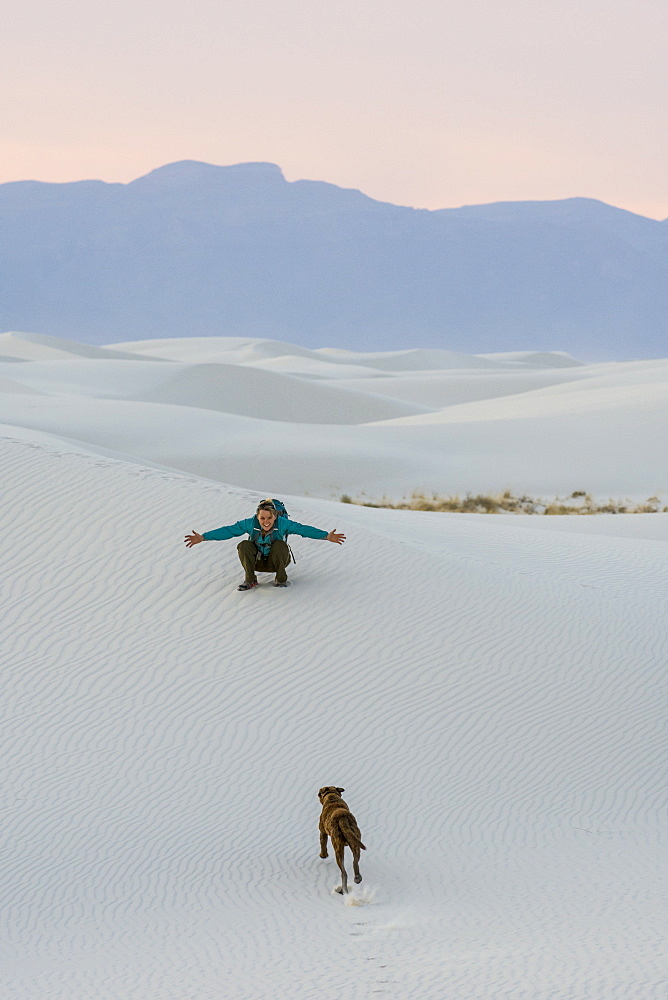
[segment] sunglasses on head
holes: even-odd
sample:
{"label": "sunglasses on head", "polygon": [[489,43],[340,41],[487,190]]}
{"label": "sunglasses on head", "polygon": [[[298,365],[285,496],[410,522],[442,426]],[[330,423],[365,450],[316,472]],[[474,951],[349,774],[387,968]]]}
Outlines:
{"label": "sunglasses on head", "polygon": [[272,512],[276,512],[275,506],[270,502],[263,502],[258,506],[257,511],[258,512],[262,510]]}

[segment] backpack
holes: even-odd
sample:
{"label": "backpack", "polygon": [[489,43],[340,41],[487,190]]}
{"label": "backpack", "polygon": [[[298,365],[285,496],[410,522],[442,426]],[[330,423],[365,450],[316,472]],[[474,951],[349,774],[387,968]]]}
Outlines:
{"label": "backpack", "polygon": [[274,498],[267,498],[259,503],[272,503],[278,514],[278,515],[286,518],[290,518],[286,508],[284,504],[281,500]]}

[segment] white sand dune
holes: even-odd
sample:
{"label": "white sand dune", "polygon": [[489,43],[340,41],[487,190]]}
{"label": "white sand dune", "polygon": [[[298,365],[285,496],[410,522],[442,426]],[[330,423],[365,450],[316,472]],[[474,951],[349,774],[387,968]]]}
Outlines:
{"label": "white sand dune", "polygon": [[[338,363],[333,364],[328,360],[300,357],[289,354],[251,362],[248,364],[269,371],[274,371],[298,375],[302,377],[324,379],[331,380],[358,379],[365,378],[369,382],[383,380],[385,373],[370,366],[363,365]],[[369,391],[377,391],[379,387],[372,384]]]}
{"label": "white sand dune", "polygon": [[514,395],[553,385],[565,385],[569,380],[585,377],[581,374],[588,371],[587,367],[564,370],[535,369],[504,371],[472,370],[428,371],[406,374],[402,373],[382,375],[378,373],[371,379],[362,376],[337,380],[337,385],[357,388],[412,402],[419,402],[436,409],[453,406],[457,404],[497,398],[508,395]]}
{"label": "white sand dune", "polygon": [[478,356],[484,359],[499,362],[509,365],[532,368],[537,367],[558,368],[580,366],[582,363],[565,352],[557,351],[544,352],[528,351],[519,351],[517,352],[485,353]]}
{"label": "white sand dune", "polygon": [[[356,358],[358,362],[382,371],[395,372],[459,369],[458,370],[473,369],[496,369],[505,367],[502,363],[492,360],[488,360],[477,355],[470,355],[444,350],[411,349],[402,351],[347,353],[350,359]],[[330,360],[336,360],[337,354],[325,355]]]}
{"label": "white sand dune", "polygon": [[[192,364],[163,360],[146,361],[149,349],[145,342],[136,361],[109,357],[30,361],[0,365],[0,376],[33,392],[0,392],[0,421],[99,447],[137,459],[261,491],[267,482],[282,492],[338,497],[342,494],[402,497],[415,489],[445,493],[488,492],[507,488],[547,496],[581,490],[612,496],[664,495],[668,490],[668,466],[665,437],[668,396],[668,361],[642,362],[487,373],[466,369],[455,372],[390,373],[371,380],[314,380],[257,368],[255,346],[244,339],[233,351],[250,351],[250,364],[200,360]],[[186,356],[187,340],[169,344],[172,355]],[[216,357],[221,357],[219,338],[205,338]],[[452,405],[433,407],[452,386]],[[479,395],[485,390],[487,397],[457,404],[458,395]],[[192,348],[196,357],[205,358],[202,342]],[[562,379],[558,384],[534,386],[545,379]],[[36,401],[34,393],[47,395],[49,400]]]}
{"label": "white sand dune", "polygon": [[263,338],[239,337],[192,337],[188,338],[172,338],[125,342],[112,345],[113,349],[131,353],[135,352],[187,363],[219,362],[228,363],[247,363],[285,356],[318,360],[318,355],[316,351],[280,341]]}
{"label": "white sand dune", "polygon": [[576,367],[583,364],[564,352],[514,352],[471,355],[445,350],[413,349],[398,351],[359,353],[345,350],[323,348],[318,351],[331,360],[357,359],[381,370],[394,371],[417,371],[458,369],[505,369],[555,367]]}
{"label": "white sand dune", "polygon": [[141,360],[133,361],[111,359],[101,364],[97,361],[78,360],[34,362],[15,372],[14,368],[0,366],[0,372],[20,379],[27,389],[65,398],[73,396],[95,399],[114,399],[191,407],[194,411],[212,410],[269,420],[302,423],[355,424],[431,412],[426,406],[346,386],[315,385],[309,380],[296,379],[288,375],[258,371],[254,367],[219,363],[185,364]]}
{"label": "white sand dune", "polygon": [[0,359],[26,361],[56,359],[67,359],[73,357],[80,357],[102,359],[137,359],[138,352],[127,353],[108,347],[98,347],[61,338],[45,335],[23,332],[5,332],[0,335]]}
{"label": "white sand dune", "polygon": [[[270,1000],[364,1000],[373,995],[462,1000],[507,996],[541,1000],[657,1000],[665,994],[663,848],[668,515],[552,518],[431,514],[354,507],[296,495],[514,488],[548,494],[572,490],[647,495],[668,490],[665,438],[668,361],[591,366],[529,352],[483,358],[417,351],[361,354],[243,338],[200,338],[92,348],[36,335],[0,335],[0,440],[7,543],[0,572],[3,601],[3,892],[4,956],[0,994],[14,1000]],[[284,495],[293,518],[347,533],[345,547],[294,538],[293,588],[236,592],[240,571],[233,542],[183,548],[182,535],[245,517],[266,494]],[[368,847],[351,907],[329,892],[337,879],[334,862],[318,859],[316,788],[331,781],[344,786]]]}
{"label": "white sand dune", "polygon": [[[276,1000],[365,1000],[374,995],[425,1000],[486,1000],[502,996],[543,1000],[657,1000],[665,994],[666,899],[660,875],[665,863],[665,691],[668,516],[637,517],[637,537],[627,537],[629,518],[602,520],[431,515],[343,506],[320,499],[285,497],[291,514],[301,521],[347,532],[344,547],[296,538],[292,589],[236,592],[240,574],[233,542],[183,547],[182,536],[243,517],[275,484],[268,475],[260,493],[96,454],[25,428],[0,431],[3,502],[8,529],[0,576],[3,598],[3,727],[2,995],[15,1000]],[[318,859],[316,789],[324,783],[342,784],[367,843],[356,907],[329,893],[337,880],[334,861]],[[81,434],[99,406],[96,432],[131,406],[124,427],[140,431],[158,405],[79,398]]]}
{"label": "white sand dune", "polygon": [[402,424],[451,423],[466,423],[474,421],[533,420],[539,417],[558,415],[575,415],[579,413],[595,413],[608,410],[634,409],[637,404],[654,401],[663,402],[668,396],[668,361],[623,363],[616,365],[613,371],[606,365],[592,366],[594,372],[579,368],[575,377],[531,392],[524,389],[522,395],[502,393],[481,403],[478,399],[474,405],[448,406],[435,413],[417,415],[413,418],[398,418],[393,422]]}
{"label": "white sand dune", "polygon": [[[668,361],[564,366],[564,355],[554,352],[562,367],[546,365],[545,356],[523,352],[491,359],[457,356],[458,368],[447,368],[450,352],[388,352],[376,355],[330,350],[311,351],[276,341],[241,338],[203,338],[137,343],[133,361],[132,345],[120,345],[120,359],[97,347],[95,357],[76,356],[76,345],[66,345],[65,356],[51,360],[54,338],[18,339],[35,358],[0,366],[0,378],[11,379],[15,391],[0,394],[0,421],[225,482],[260,490],[268,483],[281,492],[337,497],[343,494],[400,497],[417,490],[444,493],[489,492],[508,488],[547,496],[581,490],[613,496],[664,495],[668,490],[665,430],[668,407]],[[418,371],[409,365],[426,363],[426,356],[447,367]],[[16,385],[48,396],[48,405],[16,390]],[[287,366],[284,371],[270,367],[277,361]],[[350,378],[351,367],[364,377]]]}
{"label": "white sand dune", "polygon": [[109,399],[92,399],[82,396],[51,396],[47,405],[36,406],[29,396],[0,396],[0,423],[36,430],[145,461],[232,483],[247,483],[248,487],[262,492],[265,483],[280,491],[323,492],[333,496],[350,489],[361,492],[369,482],[387,490],[403,481],[419,482],[426,465],[433,464],[433,457],[424,450],[411,455],[411,441],[407,441],[399,450],[393,437],[371,427],[367,432],[358,426],[285,423],[165,404]]}
{"label": "white sand dune", "polygon": [[0,375],[0,394],[12,394],[17,393],[22,394],[39,395],[38,390],[29,387],[23,383]]}
{"label": "white sand dune", "polygon": [[514,352],[494,354],[474,355],[444,350],[409,349],[380,352],[355,352],[347,349],[329,348],[309,349],[285,342],[263,338],[211,337],[172,338],[122,342],[112,345],[108,348],[131,354],[138,353],[183,362],[223,361],[245,364],[302,359],[334,365],[361,366],[384,371],[405,371],[485,369],[498,370],[505,369],[555,367],[575,367],[583,364],[564,352]]}

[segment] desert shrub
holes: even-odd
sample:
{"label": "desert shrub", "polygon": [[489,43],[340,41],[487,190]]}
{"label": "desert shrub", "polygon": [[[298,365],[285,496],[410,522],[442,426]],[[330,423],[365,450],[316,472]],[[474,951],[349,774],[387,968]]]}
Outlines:
{"label": "desert shrub", "polygon": [[444,512],[539,514],[544,515],[577,515],[668,512],[668,506],[661,506],[662,502],[658,496],[649,497],[645,502],[637,504],[626,501],[609,499],[606,503],[596,504],[590,493],[580,490],[575,491],[566,498],[556,497],[549,501],[524,494],[517,496],[507,489],[497,494],[474,494],[442,496],[433,491],[428,497],[423,491],[413,491],[410,497],[395,501],[384,496],[379,500],[373,501],[363,497],[355,499],[345,493],[339,498],[342,503],[356,504],[374,508],[384,508]]}

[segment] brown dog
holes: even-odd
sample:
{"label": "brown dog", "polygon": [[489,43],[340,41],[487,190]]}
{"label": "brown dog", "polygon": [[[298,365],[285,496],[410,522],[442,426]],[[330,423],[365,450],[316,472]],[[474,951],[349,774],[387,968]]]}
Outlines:
{"label": "brown dog", "polygon": [[342,876],[342,885],[336,891],[344,894],[348,892],[347,874],[344,864],[344,850],[347,845],[351,849],[353,856],[354,882],[359,883],[363,880],[359,870],[360,850],[367,850],[361,839],[361,834],[355,819],[341,795],[345,789],[332,786],[323,786],[317,794],[323,808],[319,819],[320,845],[320,858],[328,858],[327,837],[331,838],[336,860]]}

